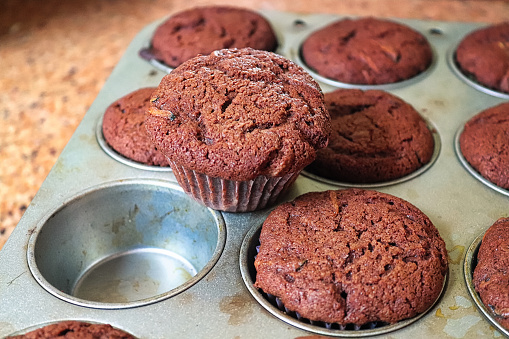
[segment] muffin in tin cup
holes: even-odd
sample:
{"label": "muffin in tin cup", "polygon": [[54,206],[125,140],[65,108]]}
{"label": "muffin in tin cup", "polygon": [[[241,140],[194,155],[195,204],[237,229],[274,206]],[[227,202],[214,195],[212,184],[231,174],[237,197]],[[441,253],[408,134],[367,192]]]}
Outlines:
{"label": "muffin in tin cup", "polygon": [[509,218],[500,218],[487,230],[482,239],[477,256],[477,264],[473,272],[473,284],[483,303],[490,311],[489,316],[507,331],[509,331],[509,274],[506,273],[509,266]]}
{"label": "muffin in tin cup", "polygon": [[406,25],[391,21],[372,17],[354,18],[347,18],[335,21],[309,35],[302,44],[300,51],[303,62],[313,71],[324,77],[344,84],[367,85],[380,85],[398,83],[412,78],[426,71],[431,65],[433,61],[433,51],[425,36]]}
{"label": "muffin in tin cup", "polygon": [[[145,115],[150,103],[151,94],[155,89],[155,87],[146,87],[131,92],[127,94],[110,104],[103,115],[101,127],[101,133],[107,145],[101,145],[107,152],[115,158],[122,159],[135,162],[141,165],[164,168],[170,166],[162,153],[157,150],[152,143],[148,135],[144,125]],[[111,147],[112,151],[106,147]]]}
{"label": "muffin in tin cup", "polygon": [[456,49],[454,58],[457,66],[464,76],[478,84],[490,90],[509,95],[509,21],[487,26],[473,31],[463,38]]}
{"label": "muffin in tin cup", "polygon": [[501,188],[507,193],[509,189],[509,150],[507,146],[509,131],[509,103],[503,103],[484,110],[474,116],[465,123],[459,135],[459,146],[461,154],[472,168],[486,180]]}
{"label": "muffin in tin cup", "polygon": [[316,160],[306,168],[306,171],[324,178],[344,183],[357,184],[369,184],[390,182],[412,174],[430,162],[434,153],[434,138],[425,121],[412,106],[400,98],[387,92],[379,90],[339,89],[325,94],[325,103],[331,117],[332,131],[328,147],[318,150]]}
{"label": "muffin in tin cup", "polygon": [[146,119],[146,127],[156,146],[167,157],[178,182],[189,195],[209,207],[219,210],[233,212],[244,212],[258,210],[270,205],[294,182],[301,170],[315,159],[317,149],[326,147],[331,130],[329,114],[325,107],[320,87],[307,72],[291,61],[274,53],[247,48],[221,50],[189,60],[164,77],[152,97],[152,104]]}
{"label": "muffin in tin cup", "polygon": [[350,326],[361,328],[367,324],[392,324],[415,317],[429,310],[442,293],[448,269],[447,253],[445,244],[438,231],[426,215],[414,206],[400,198],[381,192],[357,189],[306,193],[290,202],[279,205],[266,219],[261,229],[259,251],[254,262],[256,273],[255,287],[279,299],[278,305],[287,312],[295,312],[298,316],[313,322],[323,322],[327,324],[338,324],[341,330]]}
{"label": "muffin in tin cup", "polygon": [[230,6],[212,5],[191,8],[174,14],[157,27],[151,39],[151,46],[144,51],[149,57],[159,61],[172,68],[177,67],[182,63],[200,54],[209,54],[215,50],[229,48],[244,48],[249,47],[260,50],[275,51],[278,45],[277,37],[269,22],[260,14],[250,9]]}
{"label": "muffin in tin cup", "polygon": [[134,336],[122,330],[115,328],[108,324],[93,323],[74,320],[69,320],[48,324],[31,330],[23,331],[27,333],[15,334],[6,338],[7,339],[42,339],[75,338],[90,339],[97,338],[120,339],[135,339]]}

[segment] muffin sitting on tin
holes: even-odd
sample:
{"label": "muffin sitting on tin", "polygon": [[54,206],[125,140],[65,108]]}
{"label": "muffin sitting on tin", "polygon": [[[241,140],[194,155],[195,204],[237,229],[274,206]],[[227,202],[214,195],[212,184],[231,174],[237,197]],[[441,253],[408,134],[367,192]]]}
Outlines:
{"label": "muffin sitting on tin", "polygon": [[216,51],[207,56],[200,56],[187,61],[164,77],[152,97],[152,103],[146,121],[146,127],[155,144],[166,156],[179,183],[187,193],[207,206],[215,209],[236,212],[260,209],[274,202],[298,176],[300,171],[315,159],[316,150],[326,146],[330,132],[330,118],[323,101],[323,95],[317,83],[299,66],[287,59],[274,53],[247,48]]}
{"label": "muffin sitting on tin", "polygon": [[498,186],[505,189],[509,189],[509,102],[507,102],[487,109],[479,113],[468,121],[465,125],[460,137],[459,141],[461,152],[464,157],[470,165],[486,179]]}
{"label": "muffin sitting on tin", "polygon": [[152,38],[150,52],[157,59],[162,61],[170,67],[176,67],[185,61],[200,54],[208,54],[215,50],[229,48],[242,48],[249,47],[261,50],[274,51],[277,47],[277,39],[269,22],[261,15],[248,9],[225,6],[205,6],[185,10],[170,17],[157,28]]}
{"label": "muffin sitting on tin", "polygon": [[290,202],[278,206],[266,219],[261,230],[259,252],[255,260],[256,276],[255,287],[280,299],[286,309],[297,312],[301,317],[314,321],[344,325],[352,324],[361,326],[373,322],[393,323],[415,316],[428,310],[441,294],[448,268],[446,247],[438,231],[426,215],[409,203],[399,198],[379,192],[356,189],[307,193]]}
{"label": "muffin sitting on tin", "polygon": [[473,277],[473,282],[476,290],[479,294],[484,305],[491,310],[496,321],[500,323],[504,328],[509,330],[509,218],[500,218],[488,229],[483,237],[477,256],[477,264],[474,270]]}
{"label": "muffin sitting on tin", "polygon": [[305,64],[322,76],[338,81],[351,84],[376,85],[394,83],[409,79],[426,70],[431,64],[433,56],[429,42],[423,35],[409,27],[395,22],[368,17],[356,19],[344,19],[336,21],[313,33],[302,43],[301,52]]}
{"label": "muffin sitting on tin", "polygon": [[509,21],[493,25],[476,30],[469,34],[461,41],[456,50],[455,56],[458,67],[465,75],[471,77],[475,81],[484,86],[491,89],[502,92],[509,93]]}
{"label": "muffin sitting on tin", "polygon": [[306,170],[319,176],[337,181],[351,183],[381,183],[401,178],[414,172],[429,162],[433,154],[434,148],[434,139],[424,120],[412,106],[401,99],[387,92],[375,90],[363,91],[355,89],[339,89],[325,94],[325,103],[331,117],[332,131],[328,147],[317,151],[317,158]]}
{"label": "muffin sitting on tin", "polygon": [[157,166],[168,166],[168,162],[162,153],[161,154],[152,143],[148,135],[144,124],[146,112],[150,104],[151,93],[156,89],[150,87],[140,89],[132,92],[124,96],[111,104],[104,113],[102,125],[103,136],[107,143],[118,153],[127,158],[143,164]]}

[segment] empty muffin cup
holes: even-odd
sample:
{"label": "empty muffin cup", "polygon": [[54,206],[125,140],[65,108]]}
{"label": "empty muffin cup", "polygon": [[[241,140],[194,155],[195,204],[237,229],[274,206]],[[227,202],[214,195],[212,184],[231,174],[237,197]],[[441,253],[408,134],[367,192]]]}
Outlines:
{"label": "empty muffin cup", "polygon": [[220,213],[202,206],[188,197],[178,185],[154,180],[123,180],[97,186],[74,196],[52,212],[37,225],[29,240],[28,251],[28,261],[31,272],[40,285],[55,296],[71,303],[89,307],[112,309],[140,306],[166,299],[183,291],[197,282],[210,271],[221,255],[226,239],[225,224]]}

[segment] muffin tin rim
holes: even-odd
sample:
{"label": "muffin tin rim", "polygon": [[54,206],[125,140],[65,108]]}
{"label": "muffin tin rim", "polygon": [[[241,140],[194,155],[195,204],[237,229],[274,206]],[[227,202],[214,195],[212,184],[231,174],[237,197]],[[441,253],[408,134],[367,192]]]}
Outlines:
{"label": "muffin tin rim", "polygon": [[463,270],[465,282],[467,290],[475,305],[484,318],[501,333],[507,337],[509,337],[509,331],[500,325],[495,319],[492,314],[484,304],[475,289],[473,281],[474,264],[477,259],[477,254],[479,249],[482,242],[483,237],[486,231],[483,232],[474,239],[468,248],[465,255],[463,265]]}
{"label": "muffin tin rim", "polygon": [[[179,294],[201,281],[213,268],[220,259],[226,244],[227,230],[225,221],[221,212],[204,206],[213,217],[218,231],[218,237],[213,254],[204,267],[200,270],[193,277],[182,284],[166,292],[161,293],[151,297],[129,302],[117,303],[92,301],[79,298],[63,292],[48,282],[39,270],[35,257],[35,247],[38,236],[46,223],[55,215],[64,209],[75,201],[101,190],[122,186],[143,185],[150,185],[156,188],[162,188],[180,192],[185,194],[182,188],[176,183],[154,179],[121,179],[105,182],[85,189],[81,191],[66,197],[64,201],[50,210],[37,222],[36,226],[32,229],[28,239],[26,253],[26,259],[31,276],[41,288],[60,300],[79,306],[105,310],[109,309],[114,310],[133,308],[148,305],[166,300]],[[186,199],[191,199],[185,195],[184,195]]]}

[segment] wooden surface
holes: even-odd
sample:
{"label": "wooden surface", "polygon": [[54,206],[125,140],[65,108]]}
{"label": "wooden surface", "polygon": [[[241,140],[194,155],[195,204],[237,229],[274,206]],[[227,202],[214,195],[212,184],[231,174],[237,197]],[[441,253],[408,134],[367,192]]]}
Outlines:
{"label": "wooden surface", "polygon": [[246,0],[224,1],[140,0],[125,1],[119,0],[62,1],[58,0],[39,1],[31,0],[1,0],[0,5],[0,249],[13,230],[65,145],[130,42],[143,27],[154,21],[186,8],[200,5],[213,4],[235,5],[253,9],[270,9],[283,11],[333,13],[348,15],[423,19],[430,20],[496,23],[509,19],[509,1],[407,0],[306,0],[262,1]]}

